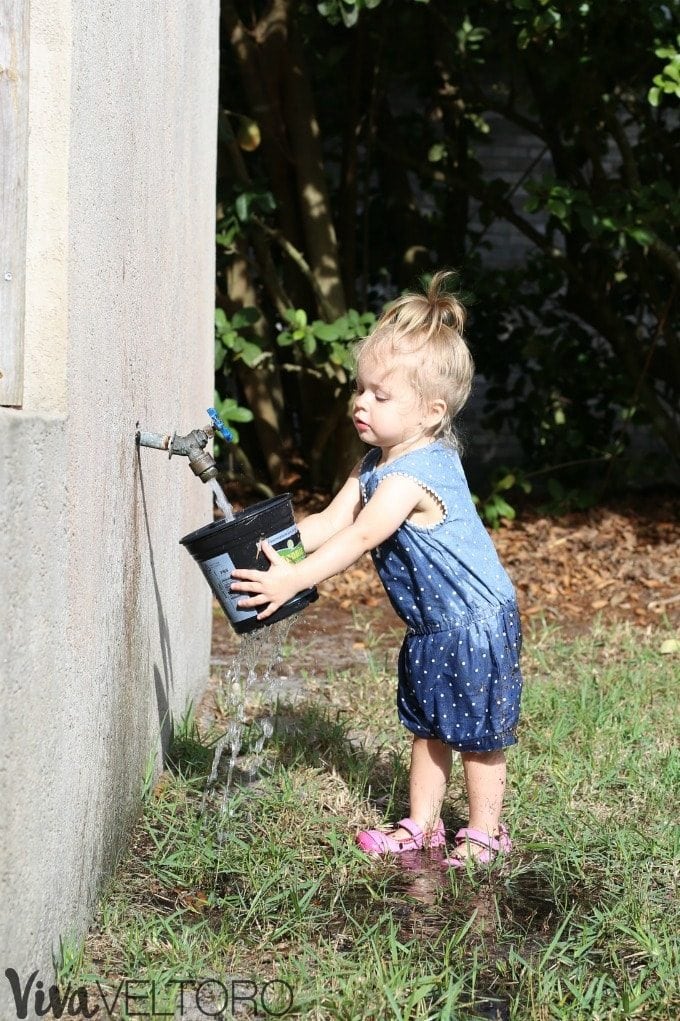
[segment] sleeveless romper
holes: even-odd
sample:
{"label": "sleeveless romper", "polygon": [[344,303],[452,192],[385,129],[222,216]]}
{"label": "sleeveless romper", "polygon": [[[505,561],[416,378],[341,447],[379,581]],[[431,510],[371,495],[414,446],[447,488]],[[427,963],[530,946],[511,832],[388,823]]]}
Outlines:
{"label": "sleeveless romper", "polygon": [[441,521],[429,526],[417,526],[408,521],[372,552],[373,561],[393,607],[408,628],[399,656],[397,705],[400,720],[415,736],[436,738],[460,751],[481,752],[499,749],[516,743],[515,731],[519,716],[522,682],[519,661],[522,641],[521,628],[514,589],[474,506],[458,453],[447,442],[436,440],[426,446],[408,452],[388,465],[377,467],[381,448],[372,448],[361,463],[360,480],[362,503],[367,503],[382,480],[394,474],[410,478],[435,497],[445,514]]}

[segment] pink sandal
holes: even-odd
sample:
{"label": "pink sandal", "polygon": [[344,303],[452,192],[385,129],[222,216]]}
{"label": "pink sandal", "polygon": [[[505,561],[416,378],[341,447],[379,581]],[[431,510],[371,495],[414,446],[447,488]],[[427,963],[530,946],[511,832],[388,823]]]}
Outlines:
{"label": "pink sandal", "polygon": [[506,855],[511,851],[512,843],[507,828],[500,823],[498,838],[491,837],[485,832],[472,828],[462,828],[455,834],[454,842],[457,847],[474,844],[484,849],[477,855],[469,855],[465,858],[460,857],[455,854],[444,860],[443,864],[453,868],[465,868],[469,859],[478,864],[489,864],[500,855]]}
{"label": "pink sandal", "polygon": [[405,829],[411,834],[409,838],[398,840],[390,836],[388,832],[377,830],[359,831],[356,836],[356,841],[359,847],[368,854],[377,855],[386,853],[399,854],[406,851],[420,850],[425,847],[439,847],[445,843],[445,832],[443,822],[439,819],[434,829],[428,834],[416,823],[412,819],[407,817],[399,821],[393,828],[394,831],[400,827]]}

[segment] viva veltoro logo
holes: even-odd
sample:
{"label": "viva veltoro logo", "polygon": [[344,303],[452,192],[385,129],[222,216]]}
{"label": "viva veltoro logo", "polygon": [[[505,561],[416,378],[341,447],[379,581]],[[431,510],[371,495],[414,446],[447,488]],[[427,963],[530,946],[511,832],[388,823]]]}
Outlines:
{"label": "viva veltoro logo", "polygon": [[22,978],[14,968],[7,968],[4,973],[12,993],[17,1019],[40,1017],[60,1019],[73,1017],[107,1019],[121,1016],[122,1010],[128,1018],[175,1018],[178,1007],[181,1015],[190,1010],[207,1018],[223,1018],[237,1015],[248,1004],[257,1017],[282,1017],[292,1009],[294,997],[292,987],[283,980],[256,981],[248,978],[188,978],[163,980],[123,978],[115,985],[96,980],[74,989],[70,983],[63,991],[53,984],[46,989],[37,969]]}

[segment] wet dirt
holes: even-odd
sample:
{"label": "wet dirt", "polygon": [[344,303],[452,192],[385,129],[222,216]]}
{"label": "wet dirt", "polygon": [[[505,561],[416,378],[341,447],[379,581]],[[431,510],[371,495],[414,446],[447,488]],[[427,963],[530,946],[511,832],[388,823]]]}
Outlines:
{"label": "wet dirt", "polygon": [[[360,619],[351,608],[340,605],[339,600],[324,592],[322,587],[321,598],[294,619],[286,645],[295,649],[295,657],[287,655],[287,647],[283,649],[284,656],[276,663],[273,670],[278,697],[289,705],[295,705],[312,697],[337,704],[338,680],[343,673],[357,668],[357,664],[367,660],[371,634],[394,635],[394,650],[398,649],[405,628],[384,597],[371,607],[361,606]],[[210,681],[199,706],[197,715],[199,726],[206,727],[212,722],[219,723],[221,716],[219,694],[223,674],[238,651],[241,638],[237,636],[216,602],[213,611],[213,631]],[[265,696],[265,686],[256,681],[248,692],[251,710],[258,707],[258,696]],[[266,641],[263,645],[263,660],[267,654]]]}
{"label": "wet dirt", "polygon": [[397,939],[404,943],[414,940],[441,944],[441,939],[464,940],[467,953],[477,955],[480,984],[477,1001],[459,1016],[466,1019],[509,1019],[510,1001],[502,977],[504,964],[513,952],[528,960],[541,952],[554,936],[574,898],[567,891],[565,904],[558,905],[546,879],[530,868],[518,875],[501,868],[492,868],[483,874],[473,871],[454,879],[444,863],[445,852],[441,849],[403,853],[389,865],[391,875],[375,884],[369,898],[363,885],[345,892],[336,923],[335,948],[341,953],[353,953],[354,942],[345,924],[348,916],[363,930],[375,925],[386,914],[397,923]]}

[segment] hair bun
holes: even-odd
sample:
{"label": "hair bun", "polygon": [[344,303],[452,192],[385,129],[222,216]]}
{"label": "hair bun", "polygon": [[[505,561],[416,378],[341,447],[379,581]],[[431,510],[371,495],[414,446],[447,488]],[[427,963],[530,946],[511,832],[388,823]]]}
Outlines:
{"label": "hair bun", "polygon": [[426,289],[420,293],[408,292],[403,294],[388,306],[378,320],[376,329],[391,327],[403,335],[418,334],[425,343],[432,337],[438,335],[441,330],[450,331],[462,338],[466,317],[466,311],[463,305],[448,287],[456,280],[456,274],[450,270],[442,270],[435,273]]}
{"label": "hair bun", "polygon": [[452,328],[462,335],[465,325],[467,316],[466,309],[449,288],[456,278],[456,274],[450,270],[440,270],[434,274],[427,289],[426,296],[432,310],[433,318],[438,324]]}

